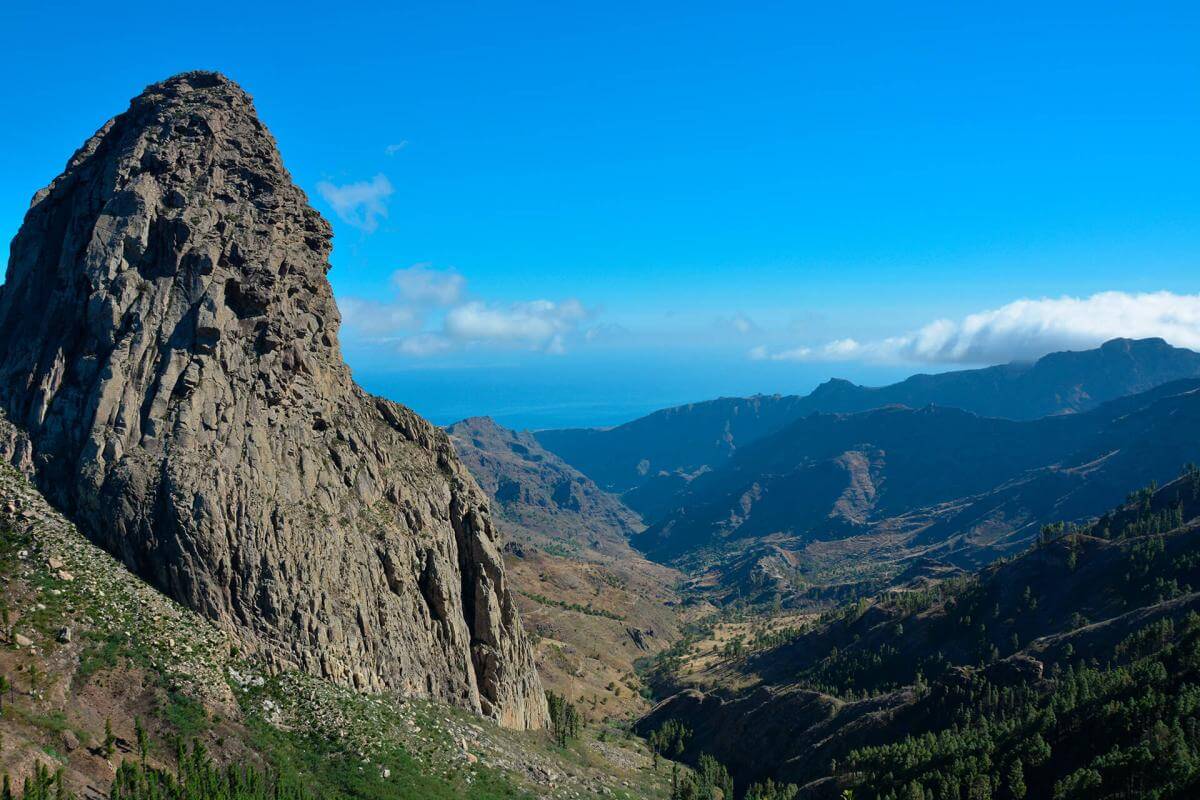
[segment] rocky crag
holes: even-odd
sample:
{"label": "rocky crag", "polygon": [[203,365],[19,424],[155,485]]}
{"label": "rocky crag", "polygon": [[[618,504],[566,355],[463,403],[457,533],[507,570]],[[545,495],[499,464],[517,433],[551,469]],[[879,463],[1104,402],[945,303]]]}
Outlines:
{"label": "rocky crag", "polygon": [[71,159],[64,173],[36,195],[12,247],[5,284],[0,290],[0,409],[18,429],[0,437],[4,458],[31,474],[43,493],[88,535],[165,593],[211,618],[280,670],[299,669],[363,690],[390,690],[452,702],[514,727],[540,727],[546,720],[545,700],[509,588],[486,497],[459,463],[446,435],[404,407],[366,394],[352,380],[337,343],[339,315],[326,277],[332,232],[286,173],[274,141],[241,88],[219,74],[194,71],[151,86],[95,134]]}

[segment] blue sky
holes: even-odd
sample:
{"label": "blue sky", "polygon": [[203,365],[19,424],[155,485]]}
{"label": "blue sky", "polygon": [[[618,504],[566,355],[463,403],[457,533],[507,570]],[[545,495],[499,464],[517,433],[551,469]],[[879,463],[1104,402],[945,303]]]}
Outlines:
{"label": "blue sky", "polygon": [[77,146],[146,84],[191,67],[220,69],[250,91],[295,178],[336,228],[332,280],[346,319],[343,347],[362,382],[441,421],[486,412],[514,425],[608,424],[659,406],[723,394],[805,391],[831,374],[867,382],[1093,344],[1111,335],[1163,335],[1184,346],[1200,344],[1200,9],[1185,3],[1104,4],[436,3],[385,8],[353,3],[67,4],[15,3],[0,10],[0,238],[12,238],[32,194],[54,177]]}

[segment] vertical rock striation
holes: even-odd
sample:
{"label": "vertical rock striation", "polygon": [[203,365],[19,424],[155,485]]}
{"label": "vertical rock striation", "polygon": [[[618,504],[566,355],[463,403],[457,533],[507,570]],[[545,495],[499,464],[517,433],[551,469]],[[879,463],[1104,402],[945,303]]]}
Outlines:
{"label": "vertical rock striation", "polygon": [[193,71],[151,86],[75,153],[63,174],[37,194],[13,245],[5,284],[0,290],[0,408],[28,439],[0,438],[5,457],[30,467],[42,491],[99,543],[160,589],[226,627],[280,668],[298,668],[367,690],[392,690],[449,701],[516,727],[541,727],[546,719],[545,700],[510,592],[485,496],[459,463],[446,435],[404,407],[366,394],[353,381],[336,341],[340,319],[326,276],[332,231],[294,184],[247,94],[220,74]]}

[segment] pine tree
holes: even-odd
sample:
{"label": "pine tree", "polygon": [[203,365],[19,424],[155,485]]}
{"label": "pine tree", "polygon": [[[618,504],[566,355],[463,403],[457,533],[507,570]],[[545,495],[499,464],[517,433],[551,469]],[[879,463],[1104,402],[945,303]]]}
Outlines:
{"label": "pine tree", "polygon": [[750,786],[743,800],[794,800],[799,790],[794,784],[777,784],[770,778],[764,783],[757,783]]}
{"label": "pine tree", "polygon": [[578,738],[582,725],[582,716],[574,704],[569,701],[563,696],[548,690],[546,696],[550,714],[551,732],[556,744],[563,748],[571,740]]}
{"label": "pine tree", "polygon": [[134,762],[124,761],[118,769],[109,793],[110,800],[315,800],[312,794],[302,786],[297,776],[286,772],[277,774],[260,772],[255,767],[230,765],[222,770],[213,763],[200,743],[193,741],[192,750],[184,758],[178,775]]}
{"label": "pine tree", "polygon": [[135,736],[140,760],[144,766],[147,760],[148,746],[147,735],[139,717],[135,717],[134,723],[135,725]]}
{"label": "pine tree", "polygon": [[105,757],[109,758],[113,755],[115,747],[115,737],[112,728],[110,718],[106,718],[105,727],[105,733],[102,748]]}
{"label": "pine tree", "polygon": [[1023,766],[1021,760],[1017,757],[1010,765],[1006,779],[1008,795],[1013,800],[1023,800],[1027,792],[1027,788],[1025,783]]}

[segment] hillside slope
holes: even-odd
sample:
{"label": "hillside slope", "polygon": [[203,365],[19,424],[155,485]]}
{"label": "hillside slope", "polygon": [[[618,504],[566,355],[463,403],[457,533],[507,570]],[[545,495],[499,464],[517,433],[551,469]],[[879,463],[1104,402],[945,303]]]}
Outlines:
{"label": "hillside slope", "polygon": [[[1200,669],[1200,471],[1193,468],[1163,488],[1139,493],[1125,506],[1087,526],[1048,528],[1042,545],[968,578],[919,585],[832,613],[781,643],[732,657],[687,680],[694,686],[660,704],[640,725],[648,733],[673,719],[692,730],[686,754],[713,753],[744,781],[769,776],[802,786],[802,797],[836,797],[846,787],[858,798],[933,797],[1190,797],[1200,781],[1200,711],[1190,699]],[[748,678],[752,686],[733,695],[718,688]]]}
{"label": "hillside slope", "polygon": [[[282,782],[295,800],[518,800],[603,796],[636,800],[667,797],[666,777],[651,771],[649,754],[637,739],[598,739],[594,728],[566,748],[556,746],[547,731],[517,732],[450,706],[383,693],[365,694],[298,671],[279,672],[266,662],[243,651],[228,633],[144,583],[55,511],[18,471],[0,464],[0,687],[0,771],[16,792],[38,785],[37,767],[46,767],[50,797],[108,798],[119,768],[125,775],[150,773],[162,780],[211,763],[203,788],[192,784],[188,798],[219,798],[218,778],[257,769],[257,790],[237,797],[275,798],[270,781]],[[134,792],[126,785],[121,797],[145,800],[164,795],[143,781]],[[137,729],[145,734],[144,756]]]}
{"label": "hillside slope", "polygon": [[628,538],[644,528],[636,513],[626,507],[615,497],[601,490],[593,481],[541,446],[533,435],[507,429],[490,419],[477,417],[458,422],[446,429],[460,458],[493,501],[493,510],[509,529],[529,539],[543,537],[547,545],[554,540],[560,547],[583,554],[628,554]]}

